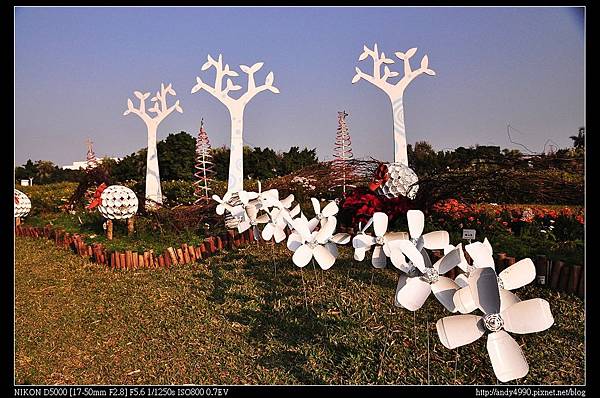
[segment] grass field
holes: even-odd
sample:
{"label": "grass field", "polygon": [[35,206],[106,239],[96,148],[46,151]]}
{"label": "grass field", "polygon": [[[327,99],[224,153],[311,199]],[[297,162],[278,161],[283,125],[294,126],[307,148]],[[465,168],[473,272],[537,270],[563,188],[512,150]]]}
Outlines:
{"label": "grass field", "polygon": [[[310,264],[302,271],[294,266],[285,246],[250,246],[191,265],[164,270],[110,271],[56,247],[49,241],[16,237],[15,256],[15,379],[16,384],[442,384],[497,384],[482,338],[470,345],[451,351],[442,346],[435,330],[435,320],[448,314],[432,295],[424,307],[414,314],[392,304],[398,275],[394,269],[373,270],[369,262],[357,263],[351,260],[351,250],[341,250],[341,259],[328,272],[314,271]],[[580,298],[529,285],[516,291],[522,299],[542,297],[550,302],[556,323],[546,332],[527,335],[513,335],[522,347],[530,366],[529,375],[514,384],[584,384],[584,304]],[[307,307],[302,282],[306,287]]]}

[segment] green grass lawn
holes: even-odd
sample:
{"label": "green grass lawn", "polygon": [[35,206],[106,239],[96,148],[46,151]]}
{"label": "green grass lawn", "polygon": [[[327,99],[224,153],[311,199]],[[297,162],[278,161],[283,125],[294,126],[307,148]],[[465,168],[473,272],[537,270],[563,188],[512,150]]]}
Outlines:
{"label": "green grass lawn", "polygon": [[[497,384],[482,338],[470,345],[451,351],[442,346],[435,330],[436,319],[449,315],[432,295],[424,307],[415,314],[392,305],[398,273],[394,269],[374,270],[369,262],[355,263],[349,249],[341,250],[341,259],[328,272],[314,271],[310,264],[302,271],[294,266],[286,246],[252,245],[190,265],[164,270],[110,271],[56,247],[51,241],[16,237],[15,258],[15,383],[23,384],[366,384]],[[584,304],[578,297],[531,286],[516,291],[522,299],[541,297],[549,302],[556,322],[548,331],[527,335],[513,335],[522,347],[530,366],[529,375],[514,384],[584,384]],[[307,307],[305,302],[303,280],[306,287]]]}

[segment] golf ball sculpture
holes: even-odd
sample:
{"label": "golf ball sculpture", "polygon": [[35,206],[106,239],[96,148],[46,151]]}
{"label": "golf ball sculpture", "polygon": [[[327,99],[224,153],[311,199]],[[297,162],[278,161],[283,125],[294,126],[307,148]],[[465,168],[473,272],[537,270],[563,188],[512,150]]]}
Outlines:
{"label": "golf ball sculpture", "polygon": [[103,190],[101,196],[101,203],[98,207],[98,209],[103,216],[108,219],[126,219],[135,215],[138,209],[138,198],[132,190],[124,186],[118,185],[112,185]]}
{"label": "golf ball sculpture", "polygon": [[414,200],[419,187],[417,186],[418,178],[415,172],[407,166],[402,163],[391,163],[387,165],[387,180],[377,189],[377,193],[388,198],[394,198],[402,195]]}
{"label": "golf ball sculpture", "polygon": [[14,201],[15,199],[14,208],[14,217],[19,218],[24,217],[28,215],[31,209],[31,202],[27,195],[20,191],[16,189],[14,191]]}

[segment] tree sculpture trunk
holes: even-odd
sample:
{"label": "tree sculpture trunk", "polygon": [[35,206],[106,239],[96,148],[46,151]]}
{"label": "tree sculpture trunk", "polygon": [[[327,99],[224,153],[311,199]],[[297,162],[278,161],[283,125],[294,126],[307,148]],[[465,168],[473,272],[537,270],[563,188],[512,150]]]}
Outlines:
{"label": "tree sculpture trunk", "polygon": [[231,128],[230,160],[229,165],[228,192],[236,193],[243,190],[243,116],[244,109],[236,107],[236,109],[232,109],[230,113]]}
{"label": "tree sculpture trunk", "polygon": [[[243,119],[245,107],[252,98],[260,92],[267,90],[279,94],[279,89],[273,86],[274,72],[269,72],[265,79],[265,84],[257,86],[253,75],[263,66],[263,62],[256,63],[250,67],[245,65],[240,65],[240,69],[248,75],[248,82],[247,91],[238,98],[229,97],[229,92],[240,90],[242,87],[233,83],[227,76],[240,76],[237,72],[230,70],[229,65],[223,63],[222,54],[220,54],[217,61],[208,54],[207,61],[202,67],[203,72],[213,66],[216,71],[214,87],[206,84],[200,77],[196,77],[197,84],[191,90],[192,94],[203,88],[225,105],[229,111],[231,124],[231,140],[228,185],[228,194],[234,194],[243,190]],[[223,86],[223,81],[226,77],[226,87]]]}
{"label": "tree sculpture trunk", "polygon": [[407,146],[405,129],[404,118],[403,99],[402,95],[397,97],[390,97],[392,105],[393,118],[394,128],[393,132],[394,136],[394,163],[401,163],[408,166]]}
{"label": "tree sculpture trunk", "polygon": [[156,126],[148,126],[148,138],[147,161],[146,186],[145,194],[146,196],[146,206],[151,207],[156,204],[162,204],[162,195],[160,181],[159,168],[157,152],[157,146],[156,137],[157,133]]}

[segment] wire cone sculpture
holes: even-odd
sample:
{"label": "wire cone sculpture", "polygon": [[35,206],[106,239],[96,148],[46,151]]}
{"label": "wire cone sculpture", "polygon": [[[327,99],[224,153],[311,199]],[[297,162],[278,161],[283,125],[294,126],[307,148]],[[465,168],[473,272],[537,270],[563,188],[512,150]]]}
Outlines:
{"label": "wire cone sculpture", "polygon": [[349,162],[353,157],[350,137],[345,118],[349,115],[344,111],[338,113],[338,125],[334,147],[332,167],[333,167],[338,177],[335,182],[337,187],[342,186],[343,193],[346,193],[347,180],[351,179],[352,169]]}
{"label": "wire cone sculpture", "polygon": [[86,158],[87,166],[86,170],[89,170],[95,168],[98,164],[98,162],[95,154],[93,150],[93,143],[89,138],[86,143],[87,143],[87,153]]}
{"label": "wire cone sculpture", "polygon": [[195,168],[197,171],[193,174],[196,178],[194,185],[194,196],[197,198],[193,204],[198,204],[204,201],[204,202],[209,203],[211,199],[209,193],[211,190],[208,183],[212,182],[212,177],[215,173],[214,169],[214,165],[212,161],[211,148],[209,138],[203,127],[203,119],[202,119],[197,139],[196,140],[196,161]]}

